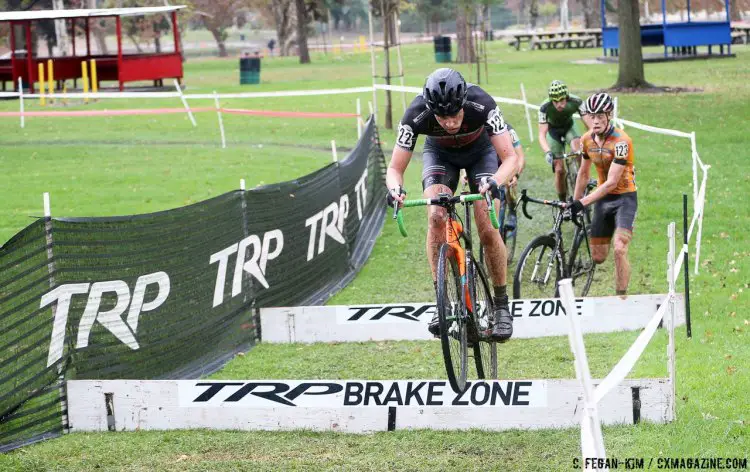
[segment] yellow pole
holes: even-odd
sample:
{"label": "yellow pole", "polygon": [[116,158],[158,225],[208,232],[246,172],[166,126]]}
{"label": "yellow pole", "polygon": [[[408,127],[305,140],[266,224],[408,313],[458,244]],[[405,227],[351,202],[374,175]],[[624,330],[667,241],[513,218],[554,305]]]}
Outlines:
{"label": "yellow pole", "polygon": [[361,35],[359,37],[360,48],[360,52],[366,52],[366,40],[365,36]]}
{"label": "yellow pole", "polygon": [[[53,94],[55,90],[54,77],[54,68],[52,59],[48,59],[47,64],[48,89],[48,94]],[[53,103],[53,99],[51,97],[48,102]]]}
{"label": "yellow pole", "polygon": [[[81,62],[82,72],[82,84],[84,94],[89,92],[89,84],[88,77],[87,64],[86,60]],[[88,103],[88,98],[84,98],[84,103]]]}
{"label": "yellow pole", "polygon": [[39,103],[41,107],[46,105],[45,98],[45,88],[44,69],[44,65],[41,61],[38,65],[38,77],[39,89],[40,99]]}
{"label": "yellow pole", "polygon": [[62,100],[64,105],[67,105],[68,102],[67,97],[67,82],[65,81],[63,81],[63,88],[62,92],[63,94],[63,98]]}
{"label": "yellow pole", "polygon": [[91,85],[92,93],[98,93],[97,67],[95,59],[91,59],[90,64],[91,81]]}

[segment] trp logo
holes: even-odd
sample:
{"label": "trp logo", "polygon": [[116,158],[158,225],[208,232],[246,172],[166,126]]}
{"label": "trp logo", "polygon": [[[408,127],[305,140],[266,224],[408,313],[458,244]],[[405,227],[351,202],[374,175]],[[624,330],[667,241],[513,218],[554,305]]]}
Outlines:
{"label": "trp logo", "polygon": [[[157,272],[138,277],[131,297],[130,288],[126,282],[119,280],[89,283],[62,284],[41,297],[40,309],[53,304],[55,313],[48,356],[47,367],[61,359],[64,346],[65,333],[72,297],[88,294],[86,305],[79,323],[76,345],[77,350],[88,346],[90,333],[94,323],[98,322],[122,342],[135,351],[140,348],[135,336],[141,313],[155,310],[165,302],[170,292],[170,279],[166,272]],[[112,309],[105,311],[99,310],[104,293],[114,293],[117,301]],[[145,302],[146,289],[151,285],[157,285],[156,294],[152,301]],[[120,317],[128,310],[128,315],[125,321]]]}

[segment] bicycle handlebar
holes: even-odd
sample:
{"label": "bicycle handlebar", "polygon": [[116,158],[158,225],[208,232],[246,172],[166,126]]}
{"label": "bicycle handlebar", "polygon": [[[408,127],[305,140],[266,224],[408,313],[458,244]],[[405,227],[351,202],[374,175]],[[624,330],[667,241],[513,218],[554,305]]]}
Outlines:
{"label": "bicycle handlebar", "polygon": [[[527,213],[527,203],[530,202],[544,205],[551,206],[564,210],[568,205],[564,202],[553,200],[537,199],[527,196],[527,189],[522,189],[520,199],[523,203],[522,209],[525,216],[529,219],[534,219]],[[575,225],[580,227],[582,225],[574,217],[572,220]]]}
{"label": "bicycle handlebar", "polygon": [[[452,206],[458,203],[467,203],[481,200],[487,198],[483,194],[465,194],[453,196],[444,194],[434,198],[410,200],[406,200],[400,205],[404,208],[418,206],[433,205],[445,207]],[[408,234],[406,230],[403,217],[403,212],[399,210],[398,202],[394,202],[394,217],[396,218],[401,235],[407,238]],[[488,208],[492,224],[495,229],[499,229],[499,223],[493,210],[492,212],[491,197],[488,197],[490,204]]]}

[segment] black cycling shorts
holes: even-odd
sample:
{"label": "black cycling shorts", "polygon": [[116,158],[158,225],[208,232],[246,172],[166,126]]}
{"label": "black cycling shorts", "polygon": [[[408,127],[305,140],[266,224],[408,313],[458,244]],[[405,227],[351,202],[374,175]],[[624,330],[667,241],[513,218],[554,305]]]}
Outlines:
{"label": "black cycling shorts", "polygon": [[616,229],[624,229],[632,233],[637,212],[637,192],[630,192],[621,194],[610,194],[599,200],[594,203],[594,211],[591,226],[591,232],[592,244],[609,244]]}
{"label": "black cycling shorts", "polygon": [[454,194],[458,186],[460,170],[465,169],[469,178],[469,184],[471,192],[476,193],[483,178],[491,177],[499,169],[497,152],[488,138],[483,137],[465,149],[448,150],[431,143],[430,139],[426,140],[423,151],[423,160],[422,183],[423,190],[433,185],[438,184],[447,185]]}

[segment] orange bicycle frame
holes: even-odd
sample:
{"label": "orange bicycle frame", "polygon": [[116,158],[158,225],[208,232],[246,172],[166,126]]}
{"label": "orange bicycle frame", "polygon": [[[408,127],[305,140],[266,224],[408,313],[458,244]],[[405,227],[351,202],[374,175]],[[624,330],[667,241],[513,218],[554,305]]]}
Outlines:
{"label": "orange bicycle frame", "polygon": [[449,216],[448,223],[446,226],[446,241],[455,251],[458,262],[459,273],[464,293],[464,297],[466,301],[466,306],[469,311],[473,312],[472,299],[469,292],[469,285],[467,282],[466,259],[466,253],[460,242],[460,235],[463,234],[463,225],[460,221]]}

